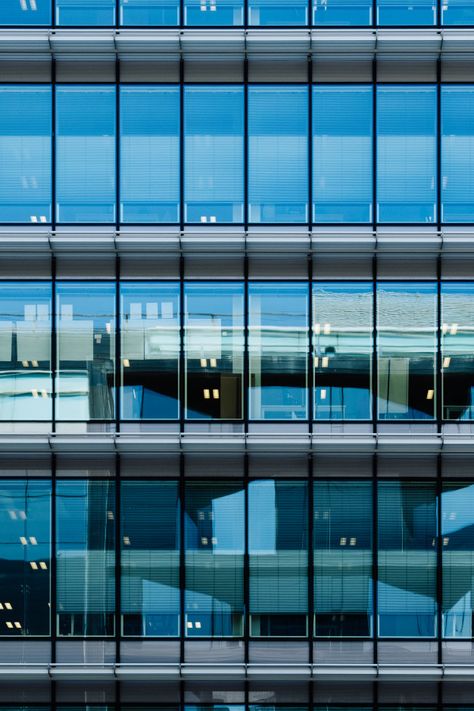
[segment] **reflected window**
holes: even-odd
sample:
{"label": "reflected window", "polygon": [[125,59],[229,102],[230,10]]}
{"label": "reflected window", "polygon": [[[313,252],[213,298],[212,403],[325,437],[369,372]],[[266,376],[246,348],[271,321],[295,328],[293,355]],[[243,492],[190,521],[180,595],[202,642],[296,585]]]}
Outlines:
{"label": "reflected window", "polygon": [[244,493],[241,483],[187,483],[186,490],[185,534],[186,538],[185,604],[186,616],[186,637],[234,637],[243,635],[244,591],[243,574],[245,542]]}
{"label": "reflected window", "polygon": [[308,592],[308,558],[307,541],[308,529],[307,512],[308,508],[307,487],[305,482],[259,480],[250,482],[248,491],[249,503],[249,553],[250,635],[257,637],[303,637],[307,635]]}
{"label": "reflected window", "polygon": [[178,382],[180,335],[179,329],[180,297],[180,285],[172,282],[160,283],[132,283],[122,282],[121,287],[121,417],[126,420],[167,419],[177,419],[179,415]]}
{"label": "reflected window", "polygon": [[244,0],[184,0],[185,4],[185,24],[189,26],[237,26],[243,24],[244,14]]}
{"label": "reflected window", "polygon": [[51,222],[51,152],[52,118],[51,87],[23,85],[19,86],[0,86],[0,164],[2,168],[0,175],[0,223],[11,223],[45,224]]}
{"label": "reflected window", "polygon": [[474,202],[472,198],[474,191],[474,165],[472,158],[474,151],[474,86],[442,86],[441,91],[441,142],[442,208],[442,221],[448,223],[474,222]]}
{"label": "reflected window", "polygon": [[474,4],[473,0],[443,0],[441,8],[441,23],[444,25],[474,25]]}
{"label": "reflected window", "polygon": [[51,343],[51,284],[47,282],[3,282],[0,286],[0,420],[7,421],[31,420],[36,421],[52,420]]}
{"label": "reflected window", "polygon": [[51,25],[51,0],[3,0],[0,4],[0,25],[26,26],[39,25]]}
{"label": "reflected window", "polygon": [[364,26],[372,24],[373,0],[314,0],[314,16],[313,21],[315,25],[336,26]]}
{"label": "reflected window", "polygon": [[0,583],[1,591],[0,614],[0,636],[50,635],[51,515],[51,483],[47,481],[15,480],[1,480],[0,485],[0,548],[1,564]]}
{"label": "reflected window", "polygon": [[57,506],[56,539],[57,599],[57,631],[60,636],[108,636],[114,634],[115,584],[115,483],[106,481],[58,480],[56,487]]}
{"label": "reflected window", "polygon": [[308,20],[308,0],[248,0],[249,4],[249,24],[256,26],[293,26],[306,25]]}
{"label": "reflected window", "polygon": [[243,362],[244,354],[244,288],[242,284],[205,283],[185,284],[185,348],[186,370],[186,417],[192,419],[240,419],[242,415]]}
{"label": "reflected window", "polygon": [[373,343],[373,287],[371,283],[330,283],[318,282],[313,285],[313,361],[315,372],[315,400],[314,405],[315,419],[346,420],[371,419],[371,378]]}
{"label": "reflected window", "polygon": [[474,420],[474,336],[473,332],[474,308],[474,283],[470,282],[458,283],[443,282],[441,288],[442,320],[441,332],[442,348],[443,418],[447,420]]}
{"label": "reflected window", "polygon": [[109,420],[114,418],[115,358],[115,284],[110,283],[59,282],[57,286],[57,300],[56,323],[57,333],[56,416],[58,420],[74,421]]}
{"label": "reflected window", "polygon": [[437,343],[436,332],[437,286],[434,282],[416,283],[408,283],[380,282],[377,287],[378,353],[378,417],[383,420],[414,420],[433,419],[435,412],[436,393],[435,388],[435,375]]}
{"label": "reflected window", "polygon": [[123,26],[174,26],[179,24],[179,16],[180,0],[120,0],[120,24]]}
{"label": "reflected window", "polygon": [[379,633],[380,637],[433,637],[436,633],[436,590],[437,568],[436,543],[437,532],[435,483],[421,483],[384,481],[378,483],[378,589]]}
{"label": "reflected window", "polygon": [[426,25],[431,26],[436,25],[437,19],[437,10],[436,3],[431,0],[377,0],[377,25],[408,26]]}
{"label": "reflected window", "polygon": [[56,0],[56,24],[64,26],[109,26],[115,24],[115,8],[116,0]]}

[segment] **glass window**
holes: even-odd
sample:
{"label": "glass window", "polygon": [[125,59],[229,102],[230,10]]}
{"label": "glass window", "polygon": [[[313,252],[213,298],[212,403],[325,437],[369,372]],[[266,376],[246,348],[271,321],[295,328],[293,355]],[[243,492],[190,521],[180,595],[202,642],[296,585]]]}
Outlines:
{"label": "glass window", "polygon": [[180,0],[120,0],[120,25],[125,26],[174,26],[179,24],[179,12]]}
{"label": "glass window", "polygon": [[51,25],[51,0],[3,0],[0,4],[0,25],[16,25],[20,26],[35,25]]}
{"label": "glass window", "polygon": [[174,481],[124,481],[121,485],[121,593],[122,633],[126,636],[179,636],[180,583],[179,578],[179,519],[178,484]]}
{"label": "glass window", "polygon": [[185,593],[186,633],[187,637],[234,637],[243,635],[244,588],[243,577],[245,538],[244,492],[241,483],[214,482],[210,483],[187,483],[186,490],[185,534],[186,538],[186,589]]}
{"label": "glass window", "polygon": [[291,283],[279,282],[278,284],[264,283],[249,283],[249,359],[250,381],[250,418],[260,420],[301,420],[307,418],[307,390],[308,384],[307,371],[308,349],[308,285],[304,283]]}
{"label": "glass window", "polygon": [[436,633],[436,580],[437,576],[436,549],[437,528],[436,521],[436,499],[434,483],[421,483],[385,481],[379,482],[378,505],[378,589],[379,633],[381,637],[433,637]]}
{"label": "glass window", "polygon": [[287,26],[306,25],[308,20],[308,0],[249,0],[249,24],[257,26]]}
{"label": "glass window", "polygon": [[175,223],[179,221],[179,211],[180,95],[180,89],[175,86],[122,86],[120,90],[121,146],[120,152],[121,172],[120,190],[121,200],[121,223]]}
{"label": "glass window", "polygon": [[383,420],[410,420],[433,419],[436,409],[435,374],[437,345],[436,332],[437,285],[431,282],[419,283],[405,283],[383,282],[378,285],[377,309],[378,373],[378,417]]}
{"label": "glass window", "polygon": [[308,217],[308,89],[303,86],[250,86],[248,90],[249,170],[249,219],[251,223],[307,223]]}
{"label": "glass window", "polygon": [[2,168],[0,175],[0,223],[20,223],[39,224],[51,222],[51,136],[52,132],[51,119],[52,110],[51,99],[51,86],[8,86],[2,85],[0,89],[0,164]]}
{"label": "glass window", "polygon": [[50,481],[2,480],[0,484],[0,541],[2,565],[0,577],[1,593],[0,618],[0,636],[39,635],[50,635],[51,507],[51,485]]}
{"label": "glass window", "polygon": [[315,419],[348,420],[371,419],[371,379],[373,344],[373,285],[369,283],[332,283],[318,282],[313,285],[313,350],[315,374],[315,400],[314,405]]}
{"label": "glass window", "polygon": [[314,221],[321,223],[365,223],[372,221],[372,149],[373,99],[371,86],[321,86],[313,87],[313,207]]}
{"label": "glass window", "polygon": [[437,10],[436,3],[431,0],[377,0],[377,24],[382,25],[405,26],[428,25],[435,25],[437,20]]}
{"label": "glass window", "polygon": [[57,535],[56,543],[58,634],[62,636],[106,636],[114,634],[115,588],[115,483],[106,481],[60,480],[56,484],[57,508]]}
{"label": "glass window", "polygon": [[244,17],[244,0],[184,0],[185,4],[185,24],[191,26],[217,26],[242,25]]}
{"label": "glass window", "polygon": [[180,342],[179,320],[180,312],[180,285],[174,282],[154,283],[147,282],[137,283],[122,282],[121,290],[121,419],[177,419],[179,415],[178,379]]}
{"label": "glass window", "polygon": [[474,25],[474,4],[473,0],[443,0],[441,9],[442,25]]}
{"label": "glass window", "polygon": [[363,26],[372,24],[372,16],[373,0],[314,0],[314,17],[313,21],[315,25],[338,26]]}
{"label": "glass window", "polygon": [[377,92],[377,221],[397,223],[436,223],[436,169],[437,123],[436,118],[437,90],[435,86],[418,85],[404,86],[395,85],[391,86],[378,86]]}
{"label": "glass window", "polygon": [[454,283],[445,283],[441,284],[442,322],[442,370],[443,392],[443,418],[449,420],[474,420],[474,282]]}
{"label": "glass window", "polygon": [[471,158],[474,154],[474,86],[443,86],[441,90],[442,140],[441,156],[442,160],[441,168],[442,180],[442,221],[449,223],[474,222],[474,202],[472,198],[474,191],[474,162]]}
{"label": "glass window", "polygon": [[71,421],[106,420],[114,418],[115,357],[115,283],[104,283],[64,282],[57,284],[57,318],[56,322],[57,334],[56,415],[57,419]]}
{"label": "glass window", "polygon": [[372,632],[373,598],[372,587],[372,482],[328,481],[317,481],[314,485],[314,588],[315,610],[315,635],[320,636],[337,637],[370,636]]}
{"label": "glass window", "polygon": [[51,347],[51,284],[47,282],[3,282],[0,286],[0,420],[6,421],[37,420],[51,420],[52,414]]}
{"label": "glass window", "polygon": [[116,0],[56,0],[56,24],[64,26],[109,26],[115,24],[115,6]]}
{"label": "glass window", "polygon": [[249,553],[250,635],[260,637],[302,637],[307,635],[308,589],[308,559],[307,542],[308,526],[307,517],[308,503],[306,482],[260,480],[249,482]]}
{"label": "glass window", "polygon": [[57,193],[57,221],[64,223],[96,223],[113,222],[115,218],[115,118],[116,114],[115,97],[115,87],[95,85],[87,86],[57,86],[56,137],[57,171],[56,185]]}
{"label": "glass window", "polygon": [[244,341],[244,288],[242,284],[205,283],[187,284],[185,290],[186,416],[191,419],[240,419],[242,415],[243,363]]}
{"label": "glass window", "polygon": [[244,145],[243,141],[244,123],[244,96],[243,87],[189,86],[184,88],[185,114],[184,122],[185,132],[185,218],[187,222],[212,223],[226,223],[243,222],[244,183]]}
{"label": "glass window", "polygon": [[474,634],[473,622],[474,616],[473,604],[474,600],[474,580],[472,574],[474,567],[474,544],[472,533],[474,526],[474,485],[466,482],[462,483],[449,482],[443,485],[442,502],[442,544],[443,566],[442,578],[443,582],[443,637],[452,638],[472,638]]}

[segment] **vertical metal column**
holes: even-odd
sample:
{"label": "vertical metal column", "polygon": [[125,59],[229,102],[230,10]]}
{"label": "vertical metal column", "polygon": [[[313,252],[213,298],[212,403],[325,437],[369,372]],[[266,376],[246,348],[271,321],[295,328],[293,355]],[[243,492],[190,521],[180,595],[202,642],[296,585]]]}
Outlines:
{"label": "vertical metal column", "polygon": [[437,562],[437,597],[436,595],[437,603],[437,633],[436,631],[438,646],[438,664],[443,664],[443,658],[442,640],[443,632],[443,554],[442,517],[442,456],[439,452],[437,456],[437,470],[436,493],[437,515],[437,534],[435,539],[437,542],[436,556]]}
{"label": "vertical metal column", "polygon": [[180,518],[179,522],[180,530],[180,546],[179,563],[180,573],[179,577],[180,585],[180,623],[179,627],[180,633],[180,662],[182,665],[185,661],[185,637],[186,631],[185,608],[185,588],[186,584],[185,565],[185,467],[184,454],[181,450],[180,455],[179,501],[179,510]]}
{"label": "vertical metal column", "polygon": [[115,461],[115,660],[118,665],[121,659],[121,636],[122,632],[121,611],[121,552],[122,548],[121,533],[121,522],[122,518],[121,511],[121,492],[120,465],[120,456],[116,452]]}
{"label": "vertical metal column", "polygon": [[315,609],[314,582],[314,502],[314,463],[313,454],[311,451],[308,456],[308,507],[309,511],[308,526],[308,582],[309,586],[308,591],[308,620],[309,628],[308,632],[309,646],[309,663],[314,665]]}
{"label": "vertical metal column", "polygon": [[51,661],[54,665],[57,661],[57,581],[56,546],[57,529],[56,518],[57,507],[56,496],[56,456],[54,452],[51,455],[51,558],[50,562],[51,574],[51,589],[50,596],[51,600],[50,617],[51,647]]}
{"label": "vertical metal column", "polygon": [[372,568],[373,590],[373,634],[374,654],[373,658],[374,664],[378,664],[378,639],[379,635],[378,612],[378,484],[377,461],[377,456],[375,453],[372,458],[372,509],[373,513],[372,532],[372,536],[373,540],[372,544],[373,558]]}

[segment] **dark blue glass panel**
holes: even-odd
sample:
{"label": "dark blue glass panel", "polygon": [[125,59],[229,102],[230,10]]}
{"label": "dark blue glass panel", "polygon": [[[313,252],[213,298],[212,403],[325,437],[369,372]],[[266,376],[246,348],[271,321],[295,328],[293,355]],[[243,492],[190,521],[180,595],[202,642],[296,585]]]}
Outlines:
{"label": "dark blue glass panel", "polygon": [[56,21],[57,25],[66,26],[109,26],[115,24],[115,10],[116,0],[56,0]]}
{"label": "dark blue glass panel", "polygon": [[437,16],[436,2],[433,0],[377,0],[377,25],[408,26],[424,25],[431,26],[436,24]]}
{"label": "dark blue glass panel", "polygon": [[434,223],[436,219],[436,171],[437,91],[435,86],[417,85],[404,86],[395,85],[391,86],[378,86],[377,94],[377,222],[394,223]]}
{"label": "dark blue glass panel", "polygon": [[57,221],[64,223],[105,223],[114,221],[116,193],[115,186],[115,119],[116,115],[115,98],[115,88],[111,86],[90,85],[86,86],[57,86],[56,141],[57,177]]}
{"label": "dark blue glass panel", "polygon": [[441,287],[442,318],[441,331],[443,418],[447,420],[460,420],[465,421],[474,420],[474,282],[442,282]]}
{"label": "dark blue glass panel", "polygon": [[244,185],[244,137],[244,95],[242,87],[185,87],[185,115],[184,120],[185,142],[185,218],[187,222],[212,223],[230,223],[243,221]]}
{"label": "dark blue glass panel", "polygon": [[474,0],[443,0],[441,9],[442,17],[441,21],[443,25],[474,25]]}
{"label": "dark blue glass panel", "polygon": [[257,26],[291,26],[306,25],[308,20],[308,4],[307,0],[249,0],[249,24]]}
{"label": "dark blue glass panel", "polygon": [[372,145],[373,123],[372,105],[373,99],[372,88],[365,86],[319,86],[313,88],[313,187],[314,221],[321,223],[363,223],[372,221]]}
{"label": "dark blue glass panel", "polygon": [[185,0],[185,24],[189,26],[237,26],[243,24],[244,6],[244,0]]}
{"label": "dark blue glass panel", "polygon": [[120,0],[120,24],[123,26],[174,26],[179,24],[179,12],[180,4],[179,0]]}
{"label": "dark blue glass panel", "polygon": [[441,130],[442,136],[441,170],[442,180],[442,221],[448,223],[474,222],[474,170],[472,157],[474,153],[474,86],[443,86],[441,90],[442,124]]}
{"label": "dark blue glass panel", "polygon": [[36,25],[51,25],[51,0],[1,0],[0,7],[0,25],[17,25],[21,26]]}
{"label": "dark blue glass panel", "polygon": [[248,117],[249,133],[249,222],[254,223],[303,223],[308,221],[308,89],[303,86],[251,86],[248,91],[249,113]]}
{"label": "dark blue glass panel", "polygon": [[51,117],[52,113],[51,98],[51,88],[47,86],[8,86],[2,85],[0,92],[0,222],[40,224],[51,222]]}
{"label": "dark blue glass panel", "polygon": [[179,88],[175,86],[122,86],[120,91],[121,107],[120,117],[121,121],[121,223],[176,223],[179,219],[179,203],[180,103]]}
{"label": "dark blue glass panel", "polygon": [[314,0],[314,17],[313,21],[315,25],[336,26],[363,26],[372,25],[373,0]]}

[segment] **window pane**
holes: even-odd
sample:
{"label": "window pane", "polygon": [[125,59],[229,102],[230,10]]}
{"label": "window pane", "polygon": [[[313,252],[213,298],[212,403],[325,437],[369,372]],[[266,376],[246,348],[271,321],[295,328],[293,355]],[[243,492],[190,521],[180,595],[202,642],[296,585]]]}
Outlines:
{"label": "window pane", "polygon": [[278,282],[278,284],[250,283],[249,288],[249,358],[250,380],[250,418],[260,420],[299,420],[307,418],[307,389],[308,385],[307,372],[308,346],[308,285],[304,284]]}
{"label": "window pane", "polygon": [[403,283],[384,282],[378,285],[377,309],[378,329],[378,415],[380,419],[391,420],[397,419],[406,420],[432,419],[434,417],[436,396],[435,390],[436,338],[436,311],[437,305],[436,284],[430,282],[422,283]]}
{"label": "window pane", "polygon": [[378,221],[398,223],[432,223],[436,221],[436,115],[437,89],[433,86],[414,85],[410,86],[379,86],[377,90],[377,181]]}
{"label": "window pane", "polygon": [[470,282],[466,283],[443,283],[441,287],[442,309],[442,368],[443,390],[443,418],[450,420],[470,420],[474,419],[474,293],[474,283]]}
{"label": "window pane", "polygon": [[280,481],[261,480],[249,482],[249,554],[251,635],[261,637],[307,636],[308,591],[307,512],[308,504],[306,483]]}
{"label": "window pane", "polygon": [[178,482],[150,481],[124,481],[121,485],[121,553],[122,578],[121,591],[122,631],[125,636],[177,636],[179,632],[179,527]]}
{"label": "window pane", "polygon": [[105,26],[115,24],[115,0],[56,0],[56,24],[64,26]]}
{"label": "window pane", "polygon": [[308,218],[308,94],[307,87],[289,86],[250,86],[248,90],[249,112],[249,218],[251,223],[273,223],[306,222]]}
{"label": "window pane", "polygon": [[57,582],[58,634],[62,636],[106,636],[114,634],[115,586],[115,486],[114,482],[77,480],[61,481],[57,481]]}
{"label": "window pane", "polygon": [[0,4],[0,25],[51,25],[51,0],[23,0],[23,3],[19,0],[3,0]]}
{"label": "window pane", "polygon": [[314,318],[313,337],[315,379],[315,419],[348,420],[371,419],[371,379],[373,344],[373,287],[371,283],[318,283],[313,284],[313,312]]}
{"label": "window pane", "polygon": [[173,26],[179,24],[179,0],[120,0],[120,24],[131,26]]}
{"label": "window pane", "polygon": [[58,86],[56,92],[57,98],[56,141],[57,163],[57,221],[65,223],[92,223],[113,222],[115,218],[115,124],[115,88],[103,86]]}
{"label": "window pane", "polygon": [[191,419],[240,419],[242,415],[242,399],[244,335],[244,288],[242,284],[185,284],[185,306],[186,404],[186,416]]}
{"label": "window pane", "polygon": [[474,153],[474,86],[443,86],[441,90],[442,108],[442,199],[443,209],[442,216],[443,222],[474,222],[474,202],[472,198],[474,191],[474,163],[471,158]]}
{"label": "window pane", "polygon": [[195,26],[214,26],[243,25],[243,14],[244,0],[185,0],[185,24]]}
{"label": "window pane", "polygon": [[366,482],[316,481],[314,485],[314,595],[315,601],[316,635],[335,637],[370,636],[372,632],[373,598],[372,588],[372,483]]}
{"label": "window pane", "polygon": [[313,88],[313,180],[314,222],[351,223],[369,222],[372,218],[372,145],[373,101],[371,88],[364,86],[319,86]]}
{"label": "window pane", "polygon": [[470,638],[474,637],[473,620],[474,581],[472,574],[474,567],[474,544],[472,533],[474,526],[474,485],[466,483],[450,483],[444,483],[442,498],[443,584],[443,637],[454,638]]}
{"label": "window pane", "polygon": [[373,0],[314,0],[314,25],[339,26],[363,26],[372,24],[372,14]]}
{"label": "window pane", "polygon": [[381,637],[433,637],[436,633],[436,500],[434,483],[390,482],[379,482],[378,507],[378,539],[379,543],[378,566],[379,633]]}
{"label": "window pane", "polygon": [[179,326],[180,302],[180,285],[174,282],[162,283],[125,283],[121,285],[121,419],[177,419],[179,415],[178,382],[180,338]]}
{"label": "window pane", "polygon": [[186,507],[185,524],[186,546],[186,635],[190,637],[230,637],[243,635],[244,602],[243,575],[245,540],[244,493],[241,483],[188,483],[186,487]]}
{"label": "window pane", "polygon": [[473,0],[445,0],[442,4],[441,10],[442,24],[447,25],[474,25],[474,4]]}
{"label": "window pane", "polygon": [[187,222],[214,223],[219,222],[230,223],[243,221],[244,159],[243,137],[244,127],[243,87],[187,87],[185,89],[185,218]]}
{"label": "window pane", "polygon": [[52,394],[51,365],[51,284],[47,282],[3,282],[0,286],[0,420],[8,421],[29,420],[51,420],[52,414],[51,398]]}
{"label": "window pane", "polygon": [[306,25],[308,20],[308,4],[307,0],[249,0],[249,24],[261,26],[279,26]]}
{"label": "window pane", "polygon": [[105,420],[114,418],[115,356],[115,283],[93,283],[71,282],[57,284],[57,352],[56,415],[57,419],[71,421]]}
{"label": "window pane", "polygon": [[382,25],[404,26],[427,25],[435,25],[437,17],[436,4],[433,0],[377,0],[377,24]]}
{"label": "window pane", "polygon": [[130,223],[151,223],[155,222],[174,223],[179,221],[179,162],[180,100],[178,87],[148,86],[133,87],[124,86],[120,88],[121,108],[121,222]]}
{"label": "window pane", "polygon": [[2,606],[0,614],[0,636],[37,635],[50,635],[51,505],[51,483],[46,481],[4,480],[0,482],[0,542],[2,565],[0,580],[2,595]]}

